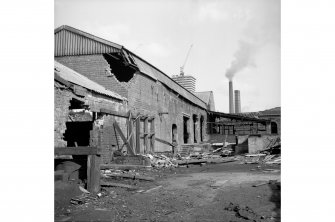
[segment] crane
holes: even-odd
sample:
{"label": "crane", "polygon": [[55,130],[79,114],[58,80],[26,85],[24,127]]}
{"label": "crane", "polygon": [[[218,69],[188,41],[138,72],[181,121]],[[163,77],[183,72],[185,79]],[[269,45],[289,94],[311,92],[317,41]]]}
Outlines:
{"label": "crane", "polygon": [[184,68],[188,59],[190,52],[193,46],[193,44],[191,44],[191,45],[186,56],[184,63],[180,68],[180,75],[182,75],[183,77],[184,73]]}

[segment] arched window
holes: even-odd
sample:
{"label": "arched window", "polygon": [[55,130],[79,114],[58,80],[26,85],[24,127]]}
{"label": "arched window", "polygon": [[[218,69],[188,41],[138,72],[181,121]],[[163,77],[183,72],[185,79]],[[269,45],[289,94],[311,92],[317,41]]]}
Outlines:
{"label": "arched window", "polygon": [[271,122],[271,134],[278,134],[277,124],[275,122]]}

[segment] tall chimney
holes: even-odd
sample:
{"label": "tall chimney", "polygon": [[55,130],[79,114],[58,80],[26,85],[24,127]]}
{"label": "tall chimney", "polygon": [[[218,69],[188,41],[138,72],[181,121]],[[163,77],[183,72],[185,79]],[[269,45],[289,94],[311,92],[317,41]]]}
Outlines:
{"label": "tall chimney", "polygon": [[240,90],[234,90],[235,102],[235,113],[240,113],[241,111],[241,105],[240,94]]}
{"label": "tall chimney", "polygon": [[232,81],[229,81],[229,113],[234,113],[234,105],[233,96],[234,98],[233,91],[233,85]]}

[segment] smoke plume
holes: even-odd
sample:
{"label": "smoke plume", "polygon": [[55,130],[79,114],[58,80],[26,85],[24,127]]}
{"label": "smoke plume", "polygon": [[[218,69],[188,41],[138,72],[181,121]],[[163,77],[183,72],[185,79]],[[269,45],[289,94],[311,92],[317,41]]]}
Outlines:
{"label": "smoke plume", "polygon": [[256,49],[256,44],[254,44],[250,42],[244,41],[240,41],[239,43],[239,47],[235,54],[234,55],[234,59],[231,63],[230,67],[227,69],[226,73],[226,77],[231,81],[236,73],[237,73],[248,67],[255,67],[254,58],[255,53]]}

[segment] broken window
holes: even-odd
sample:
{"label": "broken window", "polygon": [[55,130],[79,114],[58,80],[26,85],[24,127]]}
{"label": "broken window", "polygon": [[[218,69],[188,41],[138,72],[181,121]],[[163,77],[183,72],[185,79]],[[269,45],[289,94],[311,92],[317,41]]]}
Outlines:
{"label": "broken window", "polygon": [[130,55],[126,56],[122,52],[120,53],[111,53],[105,54],[103,55],[105,59],[108,63],[110,67],[111,76],[115,76],[116,79],[120,82],[129,82],[133,77],[135,73],[138,69]]}

